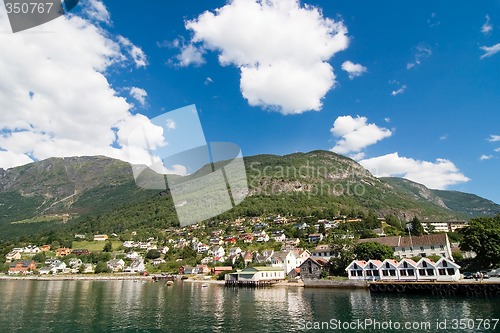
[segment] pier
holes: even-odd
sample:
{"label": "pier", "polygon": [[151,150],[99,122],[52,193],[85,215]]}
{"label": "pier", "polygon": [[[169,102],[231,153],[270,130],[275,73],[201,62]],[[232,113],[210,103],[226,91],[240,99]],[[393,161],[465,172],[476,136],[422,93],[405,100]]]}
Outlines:
{"label": "pier", "polygon": [[280,281],[275,281],[267,280],[263,281],[239,280],[226,280],[225,282],[225,286],[232,287],[238,287],[255,288],[270,287],[275,284],[279,282]]}
{"label": "pier", "polygon": [[458,295],[469,296],[500,296],[500,283],[476,282],[391,282],[386,281],[382,282],[371,282],[369,285],[370,292],[377,293],[395,293],[439,295],[446,296]]}

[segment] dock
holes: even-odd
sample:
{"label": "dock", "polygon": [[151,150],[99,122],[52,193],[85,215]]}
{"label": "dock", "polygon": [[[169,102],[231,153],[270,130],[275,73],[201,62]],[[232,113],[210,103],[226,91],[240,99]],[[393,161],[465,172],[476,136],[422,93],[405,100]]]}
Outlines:
{"label": "dock", "polygon": [[500,296],[500,283],[476,282],[395,282],[386,281],[382,282],[376,281],[378,282],[370,282],[369,287],[370,292],[377,293],[400,293],[424,295],[432,295],[451,296],[455,295],[472,296]]}

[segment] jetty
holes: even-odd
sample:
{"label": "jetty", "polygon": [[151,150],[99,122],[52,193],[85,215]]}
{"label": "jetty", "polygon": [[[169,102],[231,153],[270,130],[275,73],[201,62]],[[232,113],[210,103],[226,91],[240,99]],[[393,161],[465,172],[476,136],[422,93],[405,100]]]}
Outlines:
{"label": "jetty", "polygon": [[369,282],[369,288],[370,292],[377,293],[401,293],[425,295],[435,295],[450,296],[454,295],[473,296],[500,296],[500,283],[492,282],[412,282]]}

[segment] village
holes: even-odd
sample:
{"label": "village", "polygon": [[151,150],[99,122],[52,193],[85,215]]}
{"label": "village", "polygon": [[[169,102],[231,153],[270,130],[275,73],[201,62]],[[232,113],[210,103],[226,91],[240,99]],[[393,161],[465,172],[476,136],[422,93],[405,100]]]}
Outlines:
{"label": "village", "polygon": [[181,228],[167,228],[163,242],[153,236],[138,241],[136,232],[131,232],[128,240],[121,240],[119,235],[113,233],[96,235],[74,234],[73,248],[65,247],[54,248],[48,244],[14,247],[5,257],[8,275],[74,275],[81,274],[145,275],[159,273],[187,276],[198,276],[229,281],[272,281],[328,278],[331,274],[330,259],[338,255],[330,245],[337,242],[376,243],[391,247],[394,258],[383,260],[354,260],[345,267],[345,277],[354,280],[457,280],[461,277],[458,266],[454,261],[454,254],[458,253],[462,256],[473,256],[473,253],[461,253],[457,244],[451,242],[446,231],[451,232],[466,225],[462,223],[435,223],[433,233],[416,236],[407,235],[387,236],[384,232],[384,222],[381,218],[381,227],[372,231],[374,237],[359,239],[351,232],[341,227],[362,220],[343,217],[334,220],[318,219],[309,222],[298,222],[294,218],[277,215],[264,218],[243,218],[222,222],[215,226],[202,223]]}

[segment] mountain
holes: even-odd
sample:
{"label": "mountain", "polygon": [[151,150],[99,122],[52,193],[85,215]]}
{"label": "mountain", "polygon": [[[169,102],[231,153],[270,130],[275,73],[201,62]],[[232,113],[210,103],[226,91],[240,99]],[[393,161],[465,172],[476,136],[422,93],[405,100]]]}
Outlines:
{"label": "mountain", "polygon": [[[394,215],[406,221],[417,216],[424,221],[462,220],[481,215],[491,216],[500,212],[500,206],[488,200],[469,194],[457,192],[431,190],[422,185],[399,178],[376,178],[360,165],[349,158],[326,151],[314,151],[307,153],[297,153],[283,156],[261,155],[246,157],[245,162],[250,194],[242,203],[226,213],[221,214],[220,219],[269,214],[292,214],[296,216],[326,216],[345,215],[354,216],[371,211],[379,216]],[[141,189],[135,184],[130,164],[102,156],[89,157],[53,158],[6,170],[0,169],[0,234],[2,239],[35,233],[45,230],[68,227],[83,232],[123,232],[132,228],[159,228],[178,224],[172,200],[167,191]]]}
{"label": "mountain", "polygon": [[494,216],[500,213],[500,205],[476,195],[456,191],[436,190],[429,189],[422,185],[406,179],[391,177],[381,178],[382,180],[403,191],[407,191],[411,195],[413,195],[416,200],[431,201],[440,206],[451,210],[463,216],[475,217],[478,216]]}

